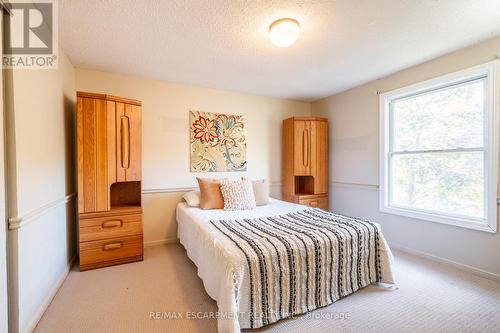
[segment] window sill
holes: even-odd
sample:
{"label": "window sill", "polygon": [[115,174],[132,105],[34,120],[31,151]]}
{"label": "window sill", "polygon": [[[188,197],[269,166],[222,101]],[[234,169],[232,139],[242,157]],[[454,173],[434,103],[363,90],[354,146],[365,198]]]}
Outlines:
{"label": "window sill", "polygon": [[496,221],[491,224],[484,220],[480,221],[475,221],[471,219],[462,218],[458,217],[446,216],[425,212],[422,212],[401,208],[384,206],[379,209],[383,213],[393,214],[431,222],[449,225],[475,230],[491,233],[497,233],[497,223]]}

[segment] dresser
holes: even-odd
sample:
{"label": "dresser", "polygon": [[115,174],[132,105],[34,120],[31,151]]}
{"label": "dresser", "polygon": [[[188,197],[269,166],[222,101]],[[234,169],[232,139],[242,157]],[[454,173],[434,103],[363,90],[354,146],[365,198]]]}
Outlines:
{"label": "dresser", "polygon": [[79,224],[78,229],[80,270],[85,270],[143,260],[143,245],[141,189],[141,101],[103,94],[77,92],[77,163],[78,185],[78,210]]}
{"label": "dresser", "polygon": [[314,117],[294,117],[283,120],[282,154],[283,158],[282,184],[282,200],[324,209],[328,209],[328,185],[329,181],[328,172],[328,120],[324,118]]}

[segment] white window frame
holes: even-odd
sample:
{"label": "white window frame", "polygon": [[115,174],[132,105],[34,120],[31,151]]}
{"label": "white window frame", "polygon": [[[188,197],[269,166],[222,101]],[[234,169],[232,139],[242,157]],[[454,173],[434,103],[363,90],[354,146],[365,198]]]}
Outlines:
{"label": "white window frame", "polygon": [[[381,212],[394,214],[434,222],[494,233],[497,233],[497,201],[498,157],[498,136],[499,82],[499,61],[495,60],[487,63],[398,89],[381,94],[379,98],[380,130],[380,174],[379,203]],[[390,165],[390,149],[391,135],[390,124],[391,120],[390,113],[390,104],[394,100],[470,80],[477,79],[485,76],[485,104],[486,110],[485,119],[486,123],[485,130],[485,137],[487,144],[484,150],[485,154],[485,201],[486,207],[484,219],[477,219],[403,207],[391,206],[389,201]]]}

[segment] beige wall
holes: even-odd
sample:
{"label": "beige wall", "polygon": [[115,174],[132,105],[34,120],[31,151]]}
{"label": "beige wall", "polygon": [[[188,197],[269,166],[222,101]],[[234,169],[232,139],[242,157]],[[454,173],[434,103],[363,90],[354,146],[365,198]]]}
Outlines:
{"label": "beige wall", "polygon": [[[76,69],[76,89],[82,91],[105,93],[143,100],[142,146],[143,178],[144,233],[146,243],[158,242],[176,239],[175,207],[187,187],[197,186],[195,176],[222,177],[238,177],[243,175],[253,178],[265,178],[271,181],[274,196],[280,193],[281,171],[281,124],[283,119],[293,116],[310,114],[310,104],[306,103],[252,95],[145,79],[90,70]],[[209,174],[189,173],[189,125],[188,118],[190,110],[243,114],[246,120],[247,136],[247,154],[248,168],[246,172]]]}
{"label": "beige wall", "polygon": [[10,282],[10,302],[11,311],[9,319],[10,331],[31,332],[48,304],[67,274],[69,265],[75,254],[75,236],[76,216],[74,194],[76,190],[75,183],[75,155],[74,151],[75,131],[75,69],[61,50],[59,56],[59,68],[55,70],[14,70],[7,73],[6,83],[7,121],[8,198],[10,262],[9,272]]}
{"label": "beige wall", "polygon": [[457,227],[422,221],[389,214],[380,214],[378,207],[378,191],[375,186],[379,184],[379,99],[377,93],[388,91],[493,60],[500,54],[500,37],[458,51],[336,95],[312,103],[312,114],[330,117],[330,153],[331,207],[337,211],[351,215],[369,218],[381,223],[384,232],[390,243],[409,250],[432,256],[496,274],[500,278],[500,262],[496,254],[500,253],[500,235],[465,229]]}

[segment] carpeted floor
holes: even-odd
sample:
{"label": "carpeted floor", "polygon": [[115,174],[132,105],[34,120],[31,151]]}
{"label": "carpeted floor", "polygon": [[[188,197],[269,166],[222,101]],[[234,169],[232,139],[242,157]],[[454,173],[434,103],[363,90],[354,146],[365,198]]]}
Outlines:
{"label": "carpeted floor", "polygon": [[[184,249],[179,243],[146,248],[144,262],[111,267],[92,271],[80,272],[74,267],[39,323],[35,332],[107,332],[216,332],[216,321],[208,319],[185,319],[195,311],[217,312],[216,303],[206,294],[201,280],[197,277],[195,265],[188,259]],[[451,267],[401,253],[396,252],[395,272],[401,289],[391,291],[370,286],[325,308],[315,311],[311,314],[280,322],[260,330],[250,332],[464,332],[500,332],[500,283],[470,274]],[[151,312],[171,312],[171,318],[151,319]]]}

